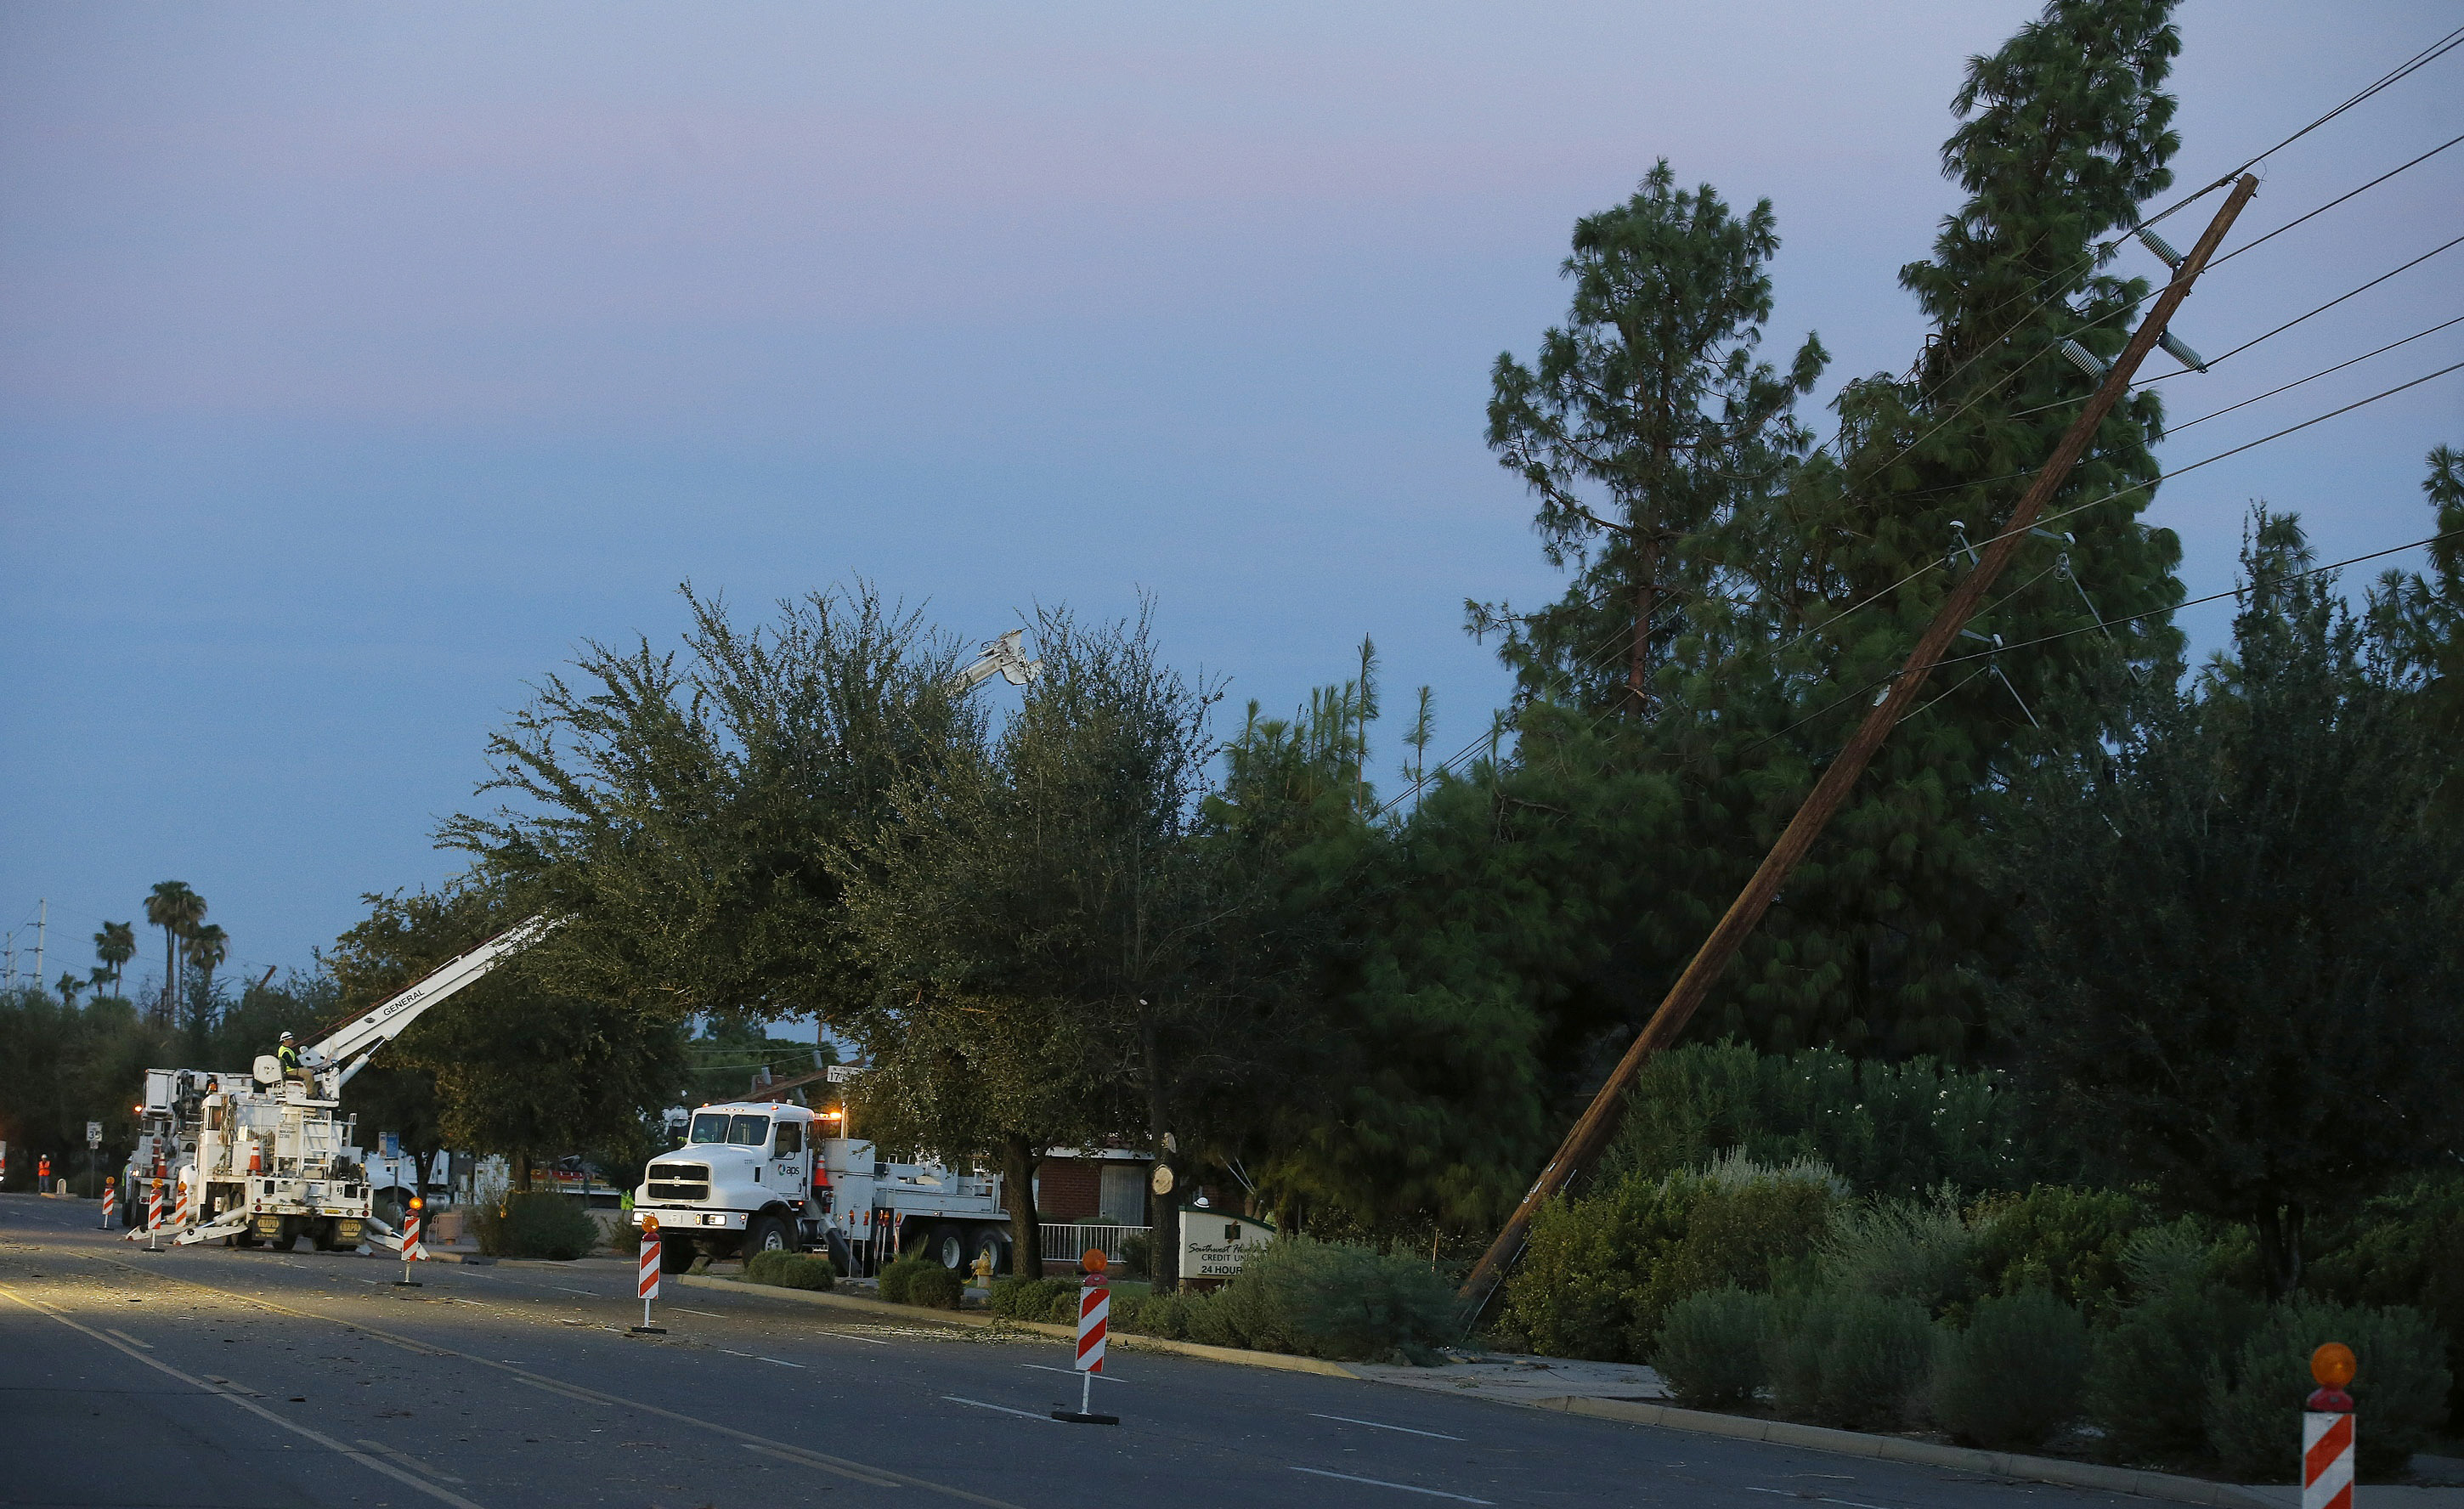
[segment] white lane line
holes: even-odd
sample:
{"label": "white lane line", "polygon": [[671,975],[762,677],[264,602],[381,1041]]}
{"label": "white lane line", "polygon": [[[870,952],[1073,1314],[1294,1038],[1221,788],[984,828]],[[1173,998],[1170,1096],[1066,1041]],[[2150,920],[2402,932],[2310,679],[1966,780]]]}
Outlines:
{"label": "white lane line", "polygon": [[148,1350],[154,1349],[151,1344],[143,1341],[118,1329],[105,1327],[109,1334],[139,1347]]}
{"label": "white lane line", "polygon": [[1033,1420],[1052,1423],[1048,1415],[1014,1409],[961,1396],[942,1395],[945,1400],[978,1408],[1007,1413]]}
{"label": "white lane line", "polygon": [[1462,1441],[1467,1438],[1450,1434],[1350,1417],[1339,1416],[1311,1411],[1313,1417],[1384,1430],[1452,1441]]}
{"label": "white lane line", "polygon": [[870,1345],[888,1346],[893,1344],[879,1339],[862,1336],[857,1334],[833,1330],[823,1333],[844,1339],[856,1341]]}
{"label": "white lane line", "polygon": [[[1076,1369],[1064,1369],[1044,1365],[1023,1364],[1023,1367],[1059,1373],[1074,1377],[1078,1375]],[[1097,1373],[1093,1375],[1098,1381],[1112,1382],[1123,1381],[1107,1374]]]}
{"label": "white lane line", "polygon": [[1785,1490],[1749,1485],[1747,1491],[1846,1506],[1850,1509],[1885,1509],[1885,1507],[1830,1497],[1807,1494],[1794,1490]]}
{"label": "white lane line", "polygon": [[381,1442],[362,1437],[358,1444],[375,1451],[399,1463],[447,1482],[464,1484],[465,1480],[429,1466],[406,1453]]}
{"label": "white lane line", "polygon": [[1485,1505],[1493,1505],[1494,1501],[1463,1495],[1363,1476],[1300,1466],[1291,1466],[1290,1471],[1458,1501]]}
{"label": "white lane line", "polygon": [[218,1388],[79,1323],[50,1305],[25,1298],[3,1284],[0,1293],[20,1304],[43,1314],[146,1366],[206,1392],[219,1396],[271,1423],[326,1448],[357,1463],[460,1509],[483,1509],[479,1505],[375,1456],[287,1418],[227,1388]]}
{"label": "white lane line", "polygon": [[801,1369],[807,1366],[766,1357],[756,1359],[777,1366],[781,1366]]}
{"label": "white lane line", "polygon": [[814,1459],[788,1450],[754,1442],[744,1442],[745,1449],[803,1466],[816,1466],[868,1485],[893,1488],[909,1486],[900,1480],[869,1475],[837,1459]]}
{"label": "white lane line", "polygon": [[697,1315],[709,1318],[726,1318],[717,1312],[709,1312],[677,1305],[671,1305],[667,1307],[679,1312]]}

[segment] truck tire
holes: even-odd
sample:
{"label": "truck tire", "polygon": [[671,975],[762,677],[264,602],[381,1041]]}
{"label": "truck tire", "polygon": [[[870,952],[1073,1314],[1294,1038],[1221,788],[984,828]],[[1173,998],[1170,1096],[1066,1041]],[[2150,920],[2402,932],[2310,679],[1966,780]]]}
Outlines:
{"label": "truck tire", "polygon": [[963,1270],[972,1254],[968,1239],[969,1234],[965,1227],[944,1224],[932,1228],[923,1255],[942,1268],[956,1273]]}
{"label": "truck tire", "polygon": [[757,1216],[748,1224],[743,1248],[743,1257],[748,1260],[757,1254],[765,1251],[787,1251],[795,1248],[792,1233],[786,1222],[775,1214],[764,1214]]}

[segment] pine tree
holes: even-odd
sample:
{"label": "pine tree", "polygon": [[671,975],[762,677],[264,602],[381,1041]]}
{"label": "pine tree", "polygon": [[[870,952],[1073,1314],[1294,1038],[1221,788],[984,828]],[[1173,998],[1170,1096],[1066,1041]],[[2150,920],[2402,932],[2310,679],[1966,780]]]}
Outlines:
{"label": "pine tree", "polygon": [[1562,599],[1520,616],[1504,604],[1466,603],[1473,631],[1503,634],[1500,656],[1516,672],[1519,695],[1647,714],[1659,702],[1658,673],[1668,644],[1725,580],[1714,534],[1772,486],[1808,440],[1792,411],[1828,359],[1811,335],[1782,374],[1756,358],[1773,295],[1768,266],[1779,244],[1770,200],[1738,217],[1710,185],[1681,191],[1662,159],[1624,205],[1578,221],[1563,272],[1575,287],[1565,325],[1545,332],[1533,368],[1503,353],[1493,367],[1487,443],[1541,501],[1535,523],[1548,560],[1573,574]]}

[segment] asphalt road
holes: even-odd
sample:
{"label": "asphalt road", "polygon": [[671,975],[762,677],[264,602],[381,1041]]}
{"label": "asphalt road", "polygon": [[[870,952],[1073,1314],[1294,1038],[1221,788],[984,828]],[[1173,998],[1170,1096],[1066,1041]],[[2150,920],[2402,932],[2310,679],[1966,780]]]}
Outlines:
{"label": "asphalt road", "polygon": [[658,1307],[666,1337],[635,1337],[630,1266],[609,1262],[424,1266],[420,1289],[394,1288],[399,1265],[370,1258],[195,1247],[150,1255],[95,1230],[91,1203],[0,1195],[0,1503],[30,1505],[663,1506],[975,1504],[1034,1509],[1206,1505],[1693,1505],[1769,1509],[1776,1499],[1889,1509],[1939,1506],[2145,1505],[2146,1501],[1623,1425],[1391,1386],[1114,1349],[1095,1389],[1119,1428],[1060,1424],[1047,1413],[1079,1398],[1063,1344],[943,1327],[873,1324],[759,1295],[676,1288]]}

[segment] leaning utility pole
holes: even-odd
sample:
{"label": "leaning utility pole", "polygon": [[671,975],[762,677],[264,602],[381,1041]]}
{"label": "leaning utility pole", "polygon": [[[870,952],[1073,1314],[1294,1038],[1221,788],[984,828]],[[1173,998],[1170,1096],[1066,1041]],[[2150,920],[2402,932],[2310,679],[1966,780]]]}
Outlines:
{"label": "leaning utility pole", "polygon": [[2139,364],[2166,335],[2167,325],[2258,184],[2245,173],[2166,288],[1995,536],[1988,542],[1974,570],[1955,587],[1855,733],[1823,774],[1793,820],[1670,991],[1467,1279],[1460,1294],[1467,1304],[1466,1324],[1476,1320],[1505,1270],[1520,1255],[1530,1223],[1539,1209],[1598,1154],[1614,1130],[1620,1103],[1648,1057],[1673,1043],[1786,881],[1827,825],[1892,729],[1914,703],[1930,674],[2016,552],[2032,525],[2083,453],[2102,421],[2124,394]]}

